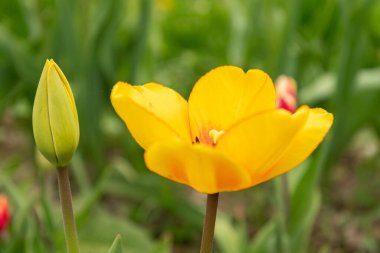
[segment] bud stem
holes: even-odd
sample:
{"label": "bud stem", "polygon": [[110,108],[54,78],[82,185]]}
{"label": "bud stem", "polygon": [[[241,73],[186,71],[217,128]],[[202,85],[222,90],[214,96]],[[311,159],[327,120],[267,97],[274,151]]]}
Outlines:
{"label": "bud stem", "polygon": [[219,193],[214,193],[216,194],[211,194],[207,195],[206,213],[205,216],[203,231],[201,245],[200,253],[211,253],[213,248],[213,242],[215,225],[216,217],[218,202]]}
{"label": "bud stem", "polygon": [[67,166],[58,168],[58,173],[59,191],[62,211],[64,227],[65,234],[68,253],[79,253],[79,245],[74,216],[72,204],[72,198],[69,178],[69,174],[68,167]]}

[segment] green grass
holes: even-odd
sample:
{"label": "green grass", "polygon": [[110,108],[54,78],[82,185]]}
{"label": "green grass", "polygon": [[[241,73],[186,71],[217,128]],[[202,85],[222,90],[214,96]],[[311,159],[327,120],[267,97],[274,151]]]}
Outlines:
{"label": "green grass", "polygon": [[[216,253],[254,253],[279,252],[285,238],[290,252],[380,252],[380,239],[376,233],[380,219],[379,195],[373,193],[380,182],[379,140],[380,132],[380,2],[368,0],[343,1],[333,0],[290,1],[226,0],[222,1],[186,0],[123,0],[60,1],[44,0],[22,1],[2,0],[0,6],[0,95],[0,190],[10,197],[12,221],[6,234],[0,237],[0,253],[39,252],[65,252],[55,172],[43,169],[36,157],[31,127],[31,110],[35,92],[45,59],[52,58],[59,64],[69,80],[77,102],[81,132],[79,150],[74,158],[71,171],[75,210],[83,252],[107,252],[117,234],[121,235],[121,242],[125,252],[197,252],[202,226],[204,198],[187,187],[170,182],[149,172],[143,162],[143,154],[111,107],[109,97],[113,84],[120,80],[138,84],[153,81],[167,85],[187,97],[195,81],[210,69],[220,65],[237,65],[244,69],[261,68],[270,74],[273,79],[282,74],[292,75],[298,82],[300,103],[323,108],[334,113],[335,119],[333,129],[323,144],[307,162],[288,174],[292,199],[290,218],[281,230],[276,186],[270,182],[242,192],[222,194],[216,237]],[[354,199],[342,201],[344,194],[336,189],[349,188]],[[332,213],[338,220],[335,224],[327,218]]]}

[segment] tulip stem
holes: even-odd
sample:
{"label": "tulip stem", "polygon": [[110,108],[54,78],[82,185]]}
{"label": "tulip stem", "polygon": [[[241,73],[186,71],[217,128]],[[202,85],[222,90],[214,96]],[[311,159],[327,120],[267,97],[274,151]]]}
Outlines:
{"label": "tulip stem", "polygon": [[69,177],[69,172],[68,167],[58,167],[58,173],[59,191],[62,211],[64,227],[67,249],[68,253],[79,253],[79,245],[74,215],[73,211],[71,191]]}
{"label": "tulip stem", "polygon": [[212,253],[213,246],[213,242],[215,225],[217,209],[218,203],[219,193],[214,193],[216,194],[208,194],[207,197],[206,211],[203,230],[201,245],[200,253]]}
{"label": "tulip stem", "polygon": [[285,174],[281,177],[281,185],[282,189],[281,190],[283,195],[282,196],[283,201],[284,205],[284,209],[286,220],[286,222],[287,224],[290,218],[291,201],[289,189],[288,176],[289,175]]}
{"label": "tulip stem", "polygon": [[278,206],[277,227],[277,236],[278,236],[277,240],[278,252],[286,253],[290,252],[289,246],[289,242],[288,225],[290,217],[290,195],[288,187],[287,175],[283,175],[283,176],[275,181],[276,195],[276,200],[277,198],[276,205]]}

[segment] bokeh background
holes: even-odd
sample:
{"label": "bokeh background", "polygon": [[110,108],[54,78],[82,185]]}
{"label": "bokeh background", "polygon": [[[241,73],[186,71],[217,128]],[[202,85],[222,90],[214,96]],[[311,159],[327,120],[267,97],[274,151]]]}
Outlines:
{"label": "bokeh background", "polygon": [[71,179],[82,253],[106,252],[117,233],[122,234],[124,251],[133,253],[198,252],[202,227],[205,197],[187,187],[171,182],[147,171],[143,162],[143,154],[111,107],[109,97],[113,84],[120,79],[137,85],[152,81],[167,85],[187,97],[195,81],[210,69],[222,65],[236,65],[245,69],[262,68],[274,79],[283,74],[292,76],[298,83],[300,104],[323,107],[336,115],[333,129],[318,150],[304,163],[288,174],[291,197],[290,216],[285,215],[278,178],[245,191],[221,194],[217,224],[215,252],[228,253],[306,253],[321,253],[380,252],[380,158],[379,154],[380,118],[380,0],[217,0],[11,0],[0,0],[0,192],[8,196],[13,217],[6,232],[0,235],[0,253],[66,252],[57,191],[56,174],[36,151],[32,134],[31,115],[34,96],[45,59],[53,58],[65,73],[75,94],[81,129],[80,145],[71,165]]}

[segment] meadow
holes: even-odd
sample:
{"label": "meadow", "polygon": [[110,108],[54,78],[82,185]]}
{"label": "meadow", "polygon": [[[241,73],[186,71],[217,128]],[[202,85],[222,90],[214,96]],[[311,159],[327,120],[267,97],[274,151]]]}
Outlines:
{"label": "meadow", "polygon": [[274,81],[282,74],[296,79],[298,90],[298,104],[324,108],[335,115],[333,127],[319,148],[302,164],[287,174],[290,199],[284,200],[280,177],[242,191],[221,193],[215,232],[214,253],[380,253],[380,0],[270,0],[266,1],[252,0],[83,0],[0,0],[0,193],[8,197],[11,216],[9,226],[0,235],[0,253],[23,253],[66,252],[55,170],[36,149],[32,128],[32,107],[45,59],[54,59],[66,75],[74,94],[79,117],[80,131],[79,147],[70,164],[70,172],[75,214],[82,253],[106,252],[117,234],[121,235],[124,253],[186,253],[199,252],[206,196],[187,186],[170,181],[151,172],[145,166],[142,149],[132,137],[110,103],[111,89],[119,80],[138,85],[154,81],[168,86],[187,98],[195,82],[208,71],[218,66],[233,65],[246,70],[258,68],[268,73]]}

